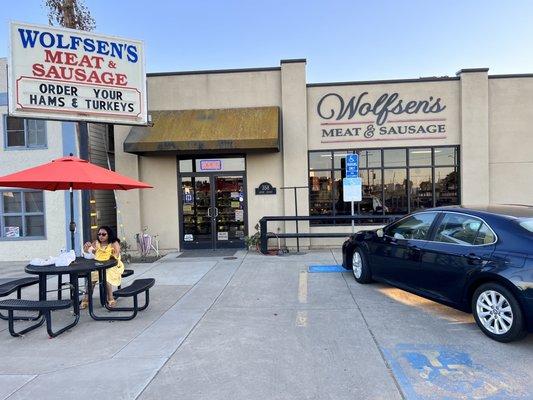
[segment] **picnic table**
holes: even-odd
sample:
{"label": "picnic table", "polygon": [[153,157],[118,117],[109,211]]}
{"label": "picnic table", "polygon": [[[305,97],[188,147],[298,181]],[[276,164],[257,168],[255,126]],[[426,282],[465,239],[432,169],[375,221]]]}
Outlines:
{"label": "picnic table", "polygon": [[[106,274],[106,269],[117,265],[117,262],[114,258],[107,261],[96,261],[93,259],[77,258],[74,262],[67,266],[63,266],[47,265],[43,266],[27,265],[24,271],[29,274],[38,275],[39,279],[39,301],[47,302],[47,277],[53,275],[69,275],[70,290],[74,317],[74,321],[70,324],[60,330],[57,335],[73,327],[78,323],[80,315],[79,278],[86,278],[89,282],[91,272],[98,271],[100,282],[105,282]],[[95,319],[99,319],[100,317],[95,316],[93,310],[92,288],[88,288],[89,314]],[[106,293],[106,284],[100,284],[100,300],[105,299]]]}
{"label": "picnic table", "polygon": [[[151,278],[137,279],[127,287],[119,288],[112,293],[115,298],[129,298],[133,299],[133,305],[128,307],[110,307],[107,303],[106,270],[117,265],[117,260],[99,261],[92,259],[78,258],[68,266],[43,265],[45,266],[28,265],[24,268],[26,273],[38,276],[39,292],[39,300],[28,300],[20,298],[20,289],[31,284],[35,284],[35,280],[31,278],[22,278],[6,284],[11,286],[5,288],[5,295],[17,290],[17,299],[0,300],[0,310],[6,310],[8,314],[7,318],[0,314],[0,318],[8,320],[9,331],[12,336],[20,336],[40,326],[46,321],[47,331],[50,337],[54,337],[73,327],[79,322],[80,314],[80,295],[79,278],[85,278],[87,282],[88,312],[93,319],[99,321],[126,321],[135,318],[138,312],[146,309],[149,304],[149,290],[155,285],[155,279]],[[63,300],[60,295],[63,285],[58,286],[57,299],[47,300],[47,278],[54,275],[69,275],[70,300]],[[99,298],[101,306],[109,311],[128,312],[128,315],[98,315],[94,312],[93,287],[91,283],[91,272],[98,272],[99,278]],[[72,308],[74,319],[70,324],[56,331],[52,329],[51,315],[53,311]],[[37,321],[36,323],[20,331],[15,331],[14,322],[19,320]],[[37,311],[38,315],[34,317],[15,316],[14,313],[19,311]],[[139,305],[138,296],[145,293],[145,300],[143,305]]]}

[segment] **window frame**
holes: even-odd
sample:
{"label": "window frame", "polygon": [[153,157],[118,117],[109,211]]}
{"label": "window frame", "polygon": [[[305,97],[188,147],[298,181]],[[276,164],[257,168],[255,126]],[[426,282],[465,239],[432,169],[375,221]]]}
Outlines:
{"label": "window frame", "polygon": [[[383,229],[384,236],[396,240],[404,240],[408,241],[413,240],[425,242],[430,242],[434,236],[436,228],[442,219],[441,216],[442,212],[436,210],[432,211],[428,210],[429,211],[424,211],[414,212],[413,214],[409,214],[394,222],[389,225],[385,226]],[[427,238],[425,239],[411,239],[413,238],[401,239],[395,238],[387,233],[391,229],[402,223],[406,220],[421,214],[436,214],[430,225],[428,229]]]}
{"label": "window frame", "polygon": [[[498,236],[494,230],[488,222],[481,217],[467,213],[458,212],[450,211],[440,211],[441,216],[437,221],[428,240],[429,242],[438,244],[443,245],[451,245],[456,246],[471,247],[492,246],[496,244],[499,240]],[[494,236],[495,240],[491,243],[477,244],[465,244],[453,243],[437,241],[435,239],[438,229],[447,214],[451,214],[460,215],[469,218],[476,219],[482,222],[480,229],[483,224],[487,226]]]}
{"label": "window frame", "polygon": [[[43,240],[47,240],[46,209],[45,196],[44,191],[40,190],[22,189],[18,189],[14,188],[14,190],[6,189],[0,189],[0,242],[3,241]],[[26,231],[26,216],[40,216],[42,215],[43,219],[43,225],[44,235],[40,236],[30,236],[8,237],[4,237],[4,217],[21,217],[22,221],[22,227],[23,235]],[[4,206],[3,193],[5,192],[16,192],[21,193],[21,212],[11,213],[4,213]],[[41,192],[43,196],[43,212],[26,212],[26,202],[24,194],[28,192]]]}
{"label": "window frame", "polygon": [[[375,215],[387,215],[385,212],[385,187],[384,183],[385,175],[385,170],[400,169],[406,170],[406,182],[407,212],[404,214],[407,215],[414,211],[412,206],[413,200],[410,192],[411,188],[409,183],[411,175],[410,170],[417,168],[431,168],[432,190],[432,207],[436,207],[436,190],[435,173],[437,168],[454,168],[457,172],[457,205],[461,204],[461,178],[460,145],[454,144],[445,144],[441,145],[432,145],[401,147],[403,146],[385,147],[376,147],[353,149],[327,149],[309,150],[307,159],[308,173],[308,183],[310,178],[311,172],[322,172],[329,171],[332,182],[335,182],[335,171],[342,171],[341,168],[335,168],[334,156],[335,152],[345,152],[348,154],[360,153],[366,151],[380,151],[381,167],[359,167],[360,174],[364,171],[381,170],[381,196],[380,200],[383,206],[381,212]],[[405,152],[406,160],[405,166],[393,166],[385,167],[384,150],[402,150]],[[410,150],[416,149],[431,149],[431,165],[422,166],[417,164],[411,165],[410,154]],[[311,158],[311,153],[319,153],[329,152],[331,156],[331,161],[329,169],[320,168],[312,169],[310,164]],[[435,164],[435,150],[440,148],[454,148],[456,156],[454,162],[449,164]],[[332,223],[318,223],[314,221],[310,221],[310,225],[317,226],[348,225],[350,224],[333,221]],[[334,201],[336,193],[332,193],[331,208],[330,216],[336,216],[337,212]],[[308,195],[309,205],[311,205],[311,191],[309,186]],[[357,213],[360,214],[360,205],[357,201],[356,208]]]}
{"label": "window frame", "polygon": [[[44,145],[28,145],[28,136],[29,132],[28,125],[28,118],[12,117],[7,114],[3,114],[4,140],[4,147],[3,145],[5,151],[30,150],[39,150],[48,148],[47,133],[47,120],[34,119],[38,121],[43,121],[44,125]],[[7,123],[8,117],[22,119],[24,127],[24,146],[8,146],[8,128]]]}

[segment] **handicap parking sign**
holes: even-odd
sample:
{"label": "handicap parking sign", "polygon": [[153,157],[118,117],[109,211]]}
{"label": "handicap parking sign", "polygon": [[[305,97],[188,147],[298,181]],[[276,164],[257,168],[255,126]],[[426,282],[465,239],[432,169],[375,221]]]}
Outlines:
{"label": "handicap parking sign", "polygon": [[346,157],[346,177],[349,178],[353,178],[358,176],[358,154],[348,154]]}

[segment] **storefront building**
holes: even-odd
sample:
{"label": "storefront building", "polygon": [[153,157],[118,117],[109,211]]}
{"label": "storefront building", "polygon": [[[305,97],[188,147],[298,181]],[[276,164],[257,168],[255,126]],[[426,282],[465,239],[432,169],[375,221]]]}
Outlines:
{"label": "storefront building", "polygon": [[[161,249],[244,247],[244,238],[254,234],[259,219],[264,216],[291,216],[295,214],[294,191],[284,188],[297,186],[298,215],[339,216],[350,214],[350,204],[342,202],[342,158],[356,151],[359,155],[359,170],[363,183],[363,197],[356,209],[358,214],[371,215],[402,214],[434,206],[458,204],[533,204],[533,138],[530,118],[533,108],[533,74],[489,75],[487,69],[460,70],[456,76],[370,82],[306,83],[306,60],[283,60],[278,67],[236,70],[201,71],[147,74],[148,107],[152,122],[151,127],[111,126],[89,124],[88,157],[93,162],[154,185],[154,190],[118,192],[116,205],[112,193],[93,193],[87,219],[82,218],[82,201],[77,193],[75,202],[79,244],[82,234],[102,224],[116,225],[121,238],[135,247],[134,235],[145,230],[158,235]],[[68,241],[68,204],[65,192],[45,192],[0,188],[0,252],[4,260],[22,260],[56,254]],[[0,59],[0,126],[0,171],[1,175],[38,165],[71,153],[79,156],[80,142],[75,123],[11,118],[7,114],[7,91],[4,59]],[[299,223],[299,232],[351,232],[349,222],[341,219],[335,222]],[[339,246],[342,238],[300,240],[301,246]],[[295,232],[294,222],[268,224],[271,232]]]}
{"label": "storefront building", "polygon": [[[148,104],[152,127],[114,126],[116,171],[152,184],[153,190],[117,193],[125,231],[131,235],[145,228],[159,235],[161,249],[244,247],[244,236],[252,235],[260,218],[267,215],[294,215],[294,193],[286,187],[306,186],[298,191],[298,215],[345,215],[350,213],[350,205],[342,201],[341,160],[349,153],[358,152],[360,175],[363,181],[363,199],[357,206],[357,213],[372,215],[401,214],[441,205],[502,203],[531,204],[533,196],[533,139],[529,119],[533,105],[533,75],[488,75],[488,69],[461,70],[455,76],[385,81],[307,84],[305,60],[284,60],[279,67],[254,69],[147,74]],[[336,223],[300,223],[300,232],[350,232],[350,225],[341,220]],[[342,239],[301,240],[304,246],[340,245]],[[295,232],[294,222],[269,226],[269,231]]]}

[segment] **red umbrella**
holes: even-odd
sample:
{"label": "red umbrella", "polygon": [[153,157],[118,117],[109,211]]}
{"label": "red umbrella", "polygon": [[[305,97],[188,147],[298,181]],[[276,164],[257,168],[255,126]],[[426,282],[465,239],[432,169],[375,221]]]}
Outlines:
{"label": "red umbrella", "polygon": [[53,191],[58,190],[70,190],[70,202],[71,220],[70,225],[72,250],[74,247],[74,237],[75,223],[73,219],[73,189],[109,190],[122,190],[152,188],[152,186],[139,181],[134,180],[76,157],[71,156],[57,159],[45,164],[8,175],[0,177],[0,186],[7,187],[27,188]]}

